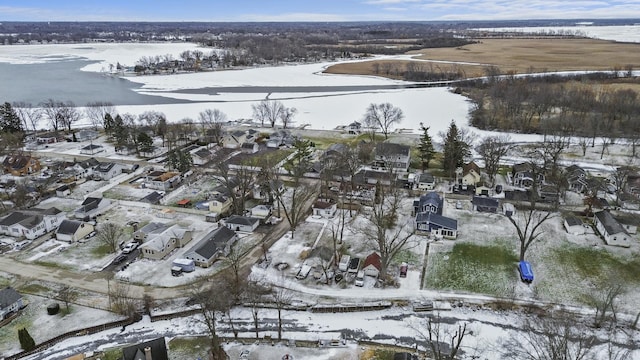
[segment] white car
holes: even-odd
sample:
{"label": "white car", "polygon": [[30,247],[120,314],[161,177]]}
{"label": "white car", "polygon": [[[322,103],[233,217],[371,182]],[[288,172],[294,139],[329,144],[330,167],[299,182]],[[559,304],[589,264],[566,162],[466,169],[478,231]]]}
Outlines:
{"label": "white car", "polygon": [[132,252],[133,251],[138,247],[138,243],[136,242],[129,242],[123,247],[122,252],[123,253],[127,254]]}

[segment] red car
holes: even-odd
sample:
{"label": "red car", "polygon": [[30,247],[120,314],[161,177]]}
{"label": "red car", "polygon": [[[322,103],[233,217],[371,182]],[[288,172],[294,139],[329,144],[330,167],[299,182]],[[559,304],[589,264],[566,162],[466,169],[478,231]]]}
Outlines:
{"label": "red car", "polygon": [[407,264],[403,262],[400,267],[400,272],[399,276],[403,278],[406,277],[408,269],[408,264]]}

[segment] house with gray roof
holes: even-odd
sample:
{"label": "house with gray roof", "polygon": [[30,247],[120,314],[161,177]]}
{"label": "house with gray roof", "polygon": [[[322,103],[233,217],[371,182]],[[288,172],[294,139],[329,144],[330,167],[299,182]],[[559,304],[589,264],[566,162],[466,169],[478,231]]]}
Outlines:
{"label": "house with gray roof", "polygon": [[102,145],[96,144],[90,144],[85,146],[80,149],[80,153],[83,154],[92,155],[100,153],[105,151],[105,149]]}
{"label": "house with gray roof", "polygon": [[123,355],[122,360],[169,360],[165,338],[161,337],[156,339],[144,342],[123,348],[122,353]]}
{"label": "house with gray roof", "polygon": [[414,209],[414,214],[430,212],[442,215],[443,204],[443,200],[441,196],[435,192],[430,192],[420,196],[420,198],[414,201],[413,205]]}
{"label": "house with gray roof", "polygon": [[581,219],[574,216],[567,216],[564,221],[563,224],[566,230],[569,234],[578,235],[582,235],[586,233],[586,229]]}
{"label": "house with gray roof", "polygon": [[94,176],[98,176],[101,179],[105,181],[109,180],[118,175],[122,173],[123,166],[119,164],[111,162],[100,163],[100,164],[94,168]]}
{"label": "house with gray roof", "polygon": [[84,238],[85,237],[95,230],[93,225],[89,223],[84,222],[75,220],[70,220],[64,219],[60,224],[57,229],[55,234],[57,240],[64,241],[72,243]]}
{"label": "house with gray roof", "polygon": [[630,247],[631,237],[624,228],[612,215],[609,211],[605,210],[594,213],[594,222],[598,231],[607,245],[626,247]]}
{"label": "house with gray roof", "polygon": [[394,143],[384,142],[376,144],[374,159],[372,166],[376,170],[386,171],[390,166],[393,171],[399,171],[404,172],[408,171],[410,164],[410,146]]}
{"label": "house with gray roof", "polygon": [[429,233],[435,236],[441,236],[448,239],[455,239],[457,236],[457,220],[450,218],[432,212],[418,213],[415,218],[416,226],[416,231],[420,233]]}
{"label": "house with gray roof", "polygon": [[184,257],[194,261],[196,265],[205,268],[209,267],[216,261],[222,257],[228,256],[231,251],[232,246],[238,238],[237,234],[232,230],[225,226],[222,226],[217,229],[210,232],[187,252],[186,252]]}
{"label": "house with gray roof", "polygon": [[153,191],[153,192],[147,195],[140,199],[140,203],[141,202],[152,204],[159,204],[161,199],[163,198],[163,195],[156,191]]}
{"label": "house with gray roof", "polygon": [[23,237],[30,240],[35,239],[51,231],[55,230],[58,226],[67,216],[55,207],[46,209],[34,208],[26,210],[14,211],[0,220],[0,233],[13,237],[19,238]]}
{"label": "house with gray roof", "polygon": [[[161,227],[162,231],[158,232],[160,228],[149,233],[145,238],[146,239],[140,247],[142,257],[157,260],[161,260],[174,250],[175,248],[182,247],[192,240],[192,231],[189,229],[183,228],[177,225],[173,225],[168,227]],[[145,225],[141,230],[146,229]]]}
{"label": "house with gray roof", "polygon": [[74,217],[78,219],[82,219],[94,217],[105,212],[109,207],[111,205],[111,201],[107,199],[95,197],[87,197],[81,204],[79,208],[74,211]]}
{"label": "house with gray roof", "polygon": [[10,287],[6,287],[0,291],[0,320],[4,320],[12,314],[24,307],[23,299],[21,295],[14,289]]}
{"label": "house with gray roof", "polygon": [[498,213],[497,212],[499,205],[499,201],[496,199],[483,196],[474,196],[472,200],[474,210],[480,212]]}
{"label": "house with gray roof", "polygon": [[422,172],[418,177],[417,184],[417,188],[420,190],[433,190],[435,186],[435,178],[431,173],[427,172]]}
{"label": "house with gray roof", "polygon": [[252,232],[258,227],[260,219],[246,216],[233,215],[223,220],[225,226],[230,229],[237,232]]}

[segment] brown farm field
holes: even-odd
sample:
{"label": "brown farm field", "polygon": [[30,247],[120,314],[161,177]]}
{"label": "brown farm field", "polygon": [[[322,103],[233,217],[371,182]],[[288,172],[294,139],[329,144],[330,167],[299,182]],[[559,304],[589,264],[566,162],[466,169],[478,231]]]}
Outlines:
{"label": "brown farm field", "polygon": [[[434,62],[424,64],[433,68],[449,71],[455,67],[462,68],[467,77],[485,76],[484,69],[490,65],[498,66],[502,73],[520,73],[554,71],[611,70],[615,68],[624,69],[629,65],[634,69],[640,68],[640,44],[628,43],[620,43],[609,41],[590,39],[481,39],[478,43],[452,48],[434,48],[408,52],[416,59]],[[394,77],[390,74],[374,73],[374,63],[394,62],[399,66],[403,67],[407,60],[387,60],[379,61],[374,60],[364,62],[339,64],[329,67],[326,73],[373,75]],[[446,62],[465,63],[453,65]]]}

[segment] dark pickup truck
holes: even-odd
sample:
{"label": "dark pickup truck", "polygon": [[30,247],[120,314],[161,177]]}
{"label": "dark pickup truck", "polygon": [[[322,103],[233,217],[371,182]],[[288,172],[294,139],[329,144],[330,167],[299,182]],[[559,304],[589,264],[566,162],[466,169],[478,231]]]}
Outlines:
{"label": "dark pickup truck", "polygon": [[347,271],[351,273],[357,273],[359,269],[360,265],[360,258],[352,258],[349,263],[348,265],[348,269]]}

